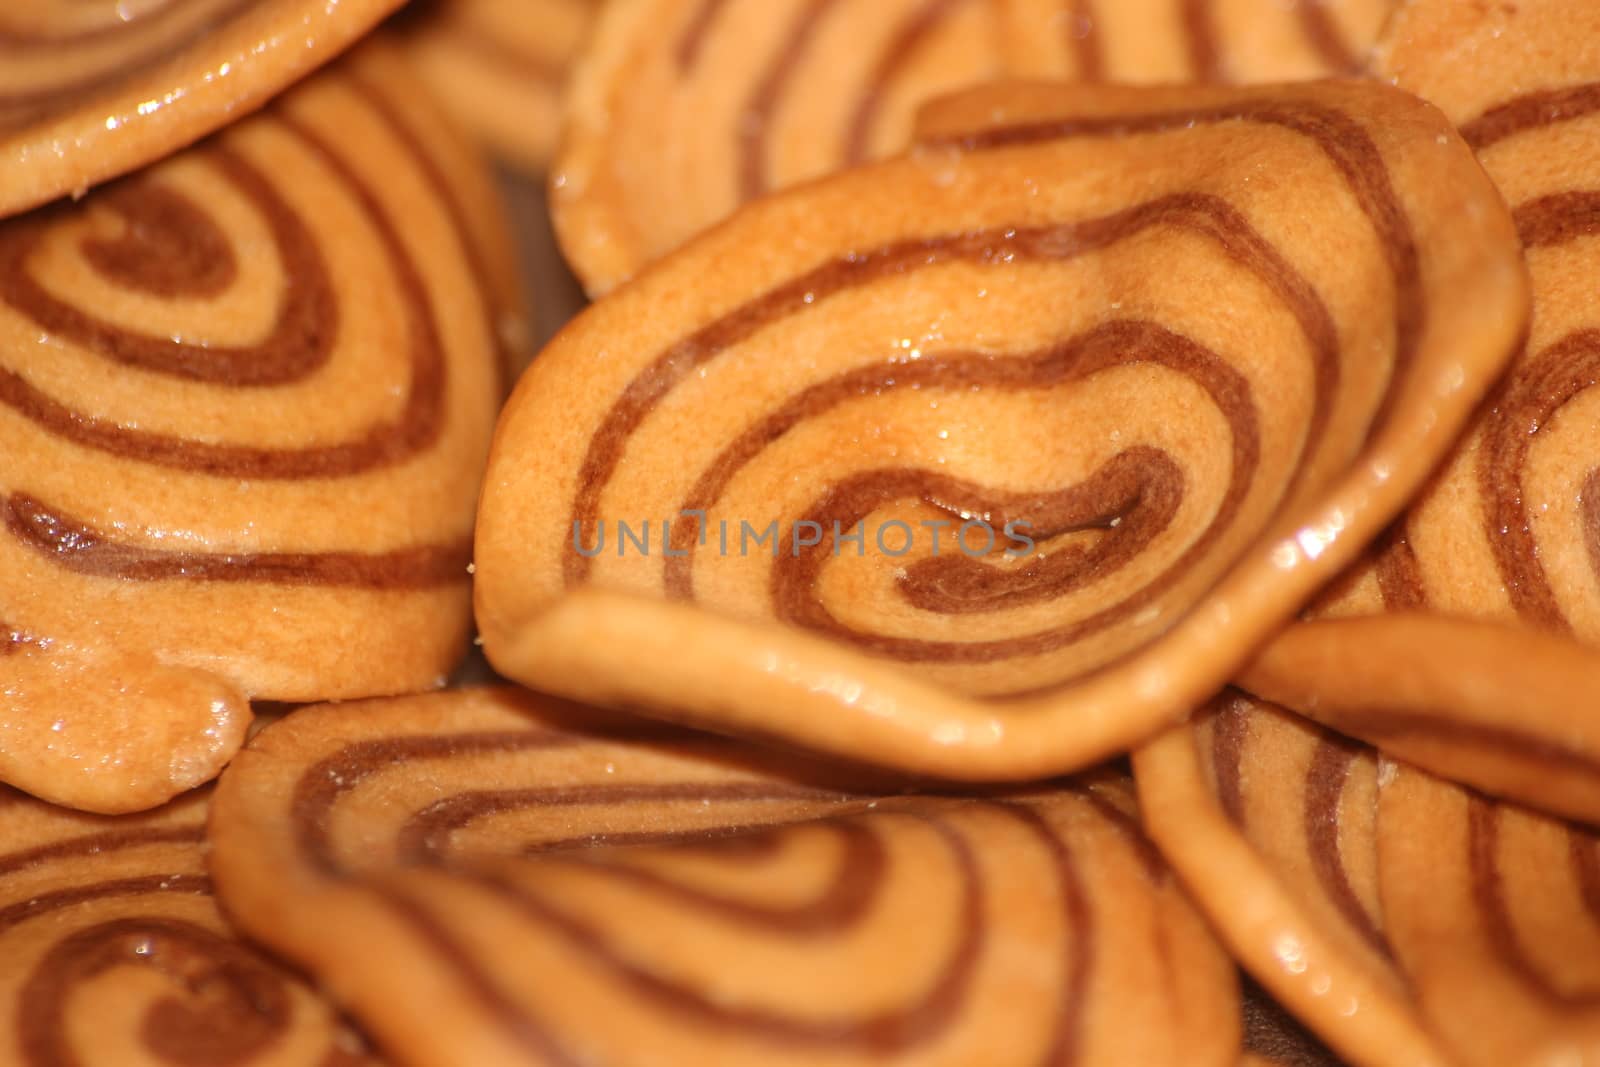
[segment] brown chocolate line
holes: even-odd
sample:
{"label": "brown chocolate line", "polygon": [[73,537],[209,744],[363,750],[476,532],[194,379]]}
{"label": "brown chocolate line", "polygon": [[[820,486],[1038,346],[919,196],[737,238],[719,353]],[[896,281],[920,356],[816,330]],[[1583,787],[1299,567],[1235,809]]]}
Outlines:
{"label": "brown chocolate line", "polygon": [[1475,792],[1469,792],[1467,798],[1467,844],[1472,895],[1480,921],[1497,957],[1508,970],[1538,995],[1551,1002],[1567,1007],[1591,1008],[1600,1003],[1600,992],[1574,993],[1561,990],[1531,960],[1514,926],[1506,896],[1498,852],[1501,805]]}
{"label": "brown chocolate line", "polygon": [[1213,703],[1214,710],[1211,756],[1219,802],[1228,820],[1242,830],[1247,824],[1242,772],[1244,750],[1249,741],[1251,729],[1250,705],[1246,697],[1237,691],[1229,690],[1220,695]]}
{"label": "brown chocolate line", "polygon": [[[802,1019],[761,1008],[734,1006],[679,984],[637,964],[614,950],[602,930],[592,923],[558,909],[527,886],[493,870],[454,872],[540,926],[555,932],[635,993],[654,1001],[673,1016],[776,1044],[809,1048],[854,1048],[878,1056],[902,1053],[927,1045],[959,1018],[987,933],[983,910],[985,893],[972,849],[963,836],[934,814],[903,812],[930,825],[942,839],[958,869],[963,890],[955,947],[925,993],[906,1008],[881,1011],[863,1018],[828,1020]],[[703,906],[716,912],[715,899],[708,899]],[[802,936],[815,937],[815,930],[805,930]]]}
{"label": "brown chocolate line", "polygon": [[[1123,598],[1080,619],[1023,636],[989,641],[942,641],[877,634],[846,625],[829,611],[820,594],[820,578],[832,552],[823,545],[773,561],[770,596],[777,618],[903,661],[987,662],[1064,648],[1141,610],[1198,564],[1232,523],[1254,481],[1260,448],[1256,409],[1247,380],[1210,351],[1151,323],[1111,322],[1057,348],[1021,360],[1023,375],[1009,376],[1003,360],[987,360],[990,371],[970,378],[985,389],[1035,388],[1068,382],[1119,366],[1148,362],[1184,375],[1201,387],[1228,423],[1232,438],[1229,481],[1210,523],[1161,573]],[[1155,449],[1125,450],[1079,487],[1088,499],[1055,500],[1035,517],[1037,537],[1087,528],[1082,516],[1099,513],[1129,518],[1128,529],[1105,534],[1111,548],[1100,561],[1103,572],[1112,572],[1166,525],[1186,494],[1183,476],[1171,459]],[[834,486],[804,516],[822,529],[850,529],[888,501],[910,498],[951,501],[951,514],[1009,511],[1015,502],[987,499],[968,485],[927,470],[866,471]],[[1048,597],[1103,574],[1067,574],[1051,586],[1028,591]],[[1002,572],[988,580],[1005,587],[1016,577]],[[914,364],[919,370],[938,371],[938,358]],[[974,561],[955,565],[964,569],[985,566]],[[916,580],[909,570],[903,586]],[[913,377],[898,367],[902,380]]]}
{"label": "brown chocolate line", "polygon": [[[571,517],[579,531],[591,528],[598,517],[600,496],[620,461],[628,440],[662,398],[706,363],[765,328],[876,279],[950,263],[1007,264],[1017,259],[1055,262],[1094,252],[1159,225],[1173,225],[1214,239],[1226,255],[1259,276],[1293,312],[1313,351],[1314,406],[1305,448],[1314,448],[1326,421],[1339,376],[1337,334],[1330,313],[1307,281],[1249,226],[1234,208],[1217,198],[1191,193],[1163,197],[1099,219],[1026,229],[1002,227],[977,232],[915,238],[827,262],[744,303],[666,349],[625,387],[592,437],[582,465]],[[689,502],[711,499],[763,442],[752,432],[731,444],[700,479]],[[563,563],[566,585],[578,585],[588,576],[592,561],[569,544]],[[688,590],[686,559],[673,556],[666,561],[668,589]],[[687,524],[675,524],[674,550],[690,550]]]}
{"label": "brown chocolate line", "polygon": [[164,892],[211,895],[211,882],[205,875],[185,874],[168,874],[131,877],[75,886],[36,895],[26,900],[0,908],[0,934],[26,921],[66,908],[113,897],[145,895]]}
{"label": "brown chocolate line", "polygon": [[840,0],[802,0],[802,5],[774,62],[756,86],[740,115],[737,132],[739,147],[739,187],[741,200],[748,201],[762,196],[770,187],[766,157],[771,123],[798,65],[826,14]]}
{"label": "brown chocolate line", "polygon": [[134,965],[159,973],[191,999],[156,999],[144,1016],[137,1035],[147,1055],[179,1067],[235,1067],[275,1050],[291,1027],[293,1011],[288,974],[236,940],[187,920],[153,916],[131,916],[103,922],[71,932],[50,947],[18,990],[17,1037],[26,1067],[78,1067],[81,1062],[74,1049],[68,1010],[75,988],[109,971]]}
{"label": "brown chocolate line", "polygon": [[[994,806],[1015,818],[1040,840],[1054,867],[1071,962],[1066,966],[1060,1001],[1051,1037],[1038,1062],[1039,1067],[1072,1067],[1080,1061],[1084,1042],[1084,1019],[1090,980],[1098,954],[1098,933],[1091,913],[1087,890],[1072,851],[1045,818],[1034,809],[1021,802],[999,802]],[[1120,833],[1127,835],[1128,818],[1090,790],[1082,789],[1077,792],[1089,799],[1101,816]],[[1144,849],[1134,848],[1141,861],[1148,863],[1149,840],[1136,834]]]}
{"label": "brown chocolate line", "polygon": [[268,335],[258,343],[242,346],[191,342],[127,330],[56,297],[31,276],[28,260],[53,226],[103,205],[123,217],[127,228],[120,241],[84,240],[85,256],[109,279],[165,298],[215,295],[236,273],[230,243],[203,206],[155,179],[139,176],[110,185],[86,201],[58,204],[0,226],[0,299],[47,334],[64,339],[114,363],[187,380],[234,387],[287,385],[306,379],[328,362],[340,322],[327,267],[311,231],[254,164],[216,141],[202,149],[205,159],[249,202],[268,228],[285,279],[279,309]]}
{"label": "brown chocolate line", "polygon": [[502,395],[511,369],[511,360],[501,336],[498,315],[515,309],[499,307],[486,256],[469,223],[467,209],[457,188],[445,174],[437,158],[408,123],[393,99],[380,87],[358,72],[352,72],[348,79],[349,87],[358,94],[414,159],[427,183],[444,206],[460,242],[482,302],[486,333],[497,352]]}
{"label": "brown chocolate line", "polygon": [[48,431],[72,442],[132,460],[211,476],[278,480],[347,477],[395,464],[433,446],[443,428],[446,376],[443,353],[430,296],[385,207],[354,171],[320,136],[278,108],[276,120],[300,138],[344,184],[374,225],[394,268],[409,319],[411,379],[399,418],[372,426],[362,437],[342,443],[294,449],[225,445],[128,428],[110,420],[86,416],[55,401],[10,370],[0,367],[0,401]]}
{"label": "brown chocolate line", "polygon": [[718,17],[728,7],[728,0],[700,0],[699,6],[678,39],[675,58],[680,75],[688,75],[698,62],[702,50]]}
{"label": "brown chocolate line", "polygon": [[1585,237],[1600,235],[1600,191],[1568,191],[1541,197],[1521,204],[1514,210],[1513,217],[1523,244],[1529,248],[1557,246]]}
{"label": "brown chocolate line", "polygon": [[1224,81],[1219,45],[1212,10],[1213,0],[1181,0],[1180,17],[1188,46],[1192,81],[1200,83],[1216,83]]}
{"label": "brown chocolate line", "polygon": [[924,0],[922,6],[912,13],[898,29],[875,67],[865,90],[854,112],[844,140],[843,159],[846,165],[854,165],[866,160],[871,136],[889,89],[908,62],[957,10],[972,0]]}
{"label": "brown chocolate line", "polygon": [[[1427,315],[1419,258],[1410,223],[1381,153],[1363,126],[1339,110],[1298,101],[1261,99],[1235,106],[1188,109],[1133,116],[1098,116],[1072,117],[997,127],[932,140],[927,144],[952,146],[970,151],[1000,150],[1080,137],[1098,137],[1158,133],[1229,122],[1250,122],[1281,127],[1311,140],[1337,170],[1375,230],[1393,278],[1396,294],[1394,377],[1404,374],[1411,364]],[[1379,425],[1387,413],[1387,401],[1375,420]]]}
{"label": "brown chocolate line", "polygon": [[1485,505],[1484,532],[1513,607],[1526,622],[1558,632],[1570,632],[1571,628],[1545,572],[1523,488],[1524,469],[1536,439],[1564,405],[1600,382],[1600,329],[1579,330],[1550,345],[1512,373],[1487,416],[1477,464],[1479,490]]}
{"label": "brown chocolate line", "polygon": [[527,1051],[531,1062],[557,1067],[589,1067],[589,1059],[582,1058],[556,1041],[550,1029],[530,1009],[515,1002],[480,964],[470,951],[422,902],[399,889],[369,885],[368,887],[393,917],[402,922],[432,955],[435,961],[465,985],[465,990],[497,1027]]}
{"label": "brown chocolate line", "polygon": [[826,934],[849,929],[869,915],[888,867],[888,853],[879,837],[855,822],[811,819],[774,827],[762,827],[749,832],[750,840],[770,842],[771,847],[751,853],[766,858],[781,851],[779,836],[809,826],[826,826],[840,837],[840,858],[834,875],[812,899],[768,907],[680,882],[651,869],[620,863],[612,850],[586,850],[546,855],[544,861],[580,867],[607,879],[628,884],[651,895],[680,905],[687,910],[705,912],[734,925],[791,935]]}
{"label": "brown chocolate line", "polygon": [[[230,244],[201,208],[186,196],[153,181],[138,183],[123,181],[102,188],[97,202],[123,218],[125,232],[117,238],[86,238],[82,243],[83,257],[98,274],[126,288],[165,298],[180,296],[211,300],[226,291],[237,279],[237,262]],[[180,348],[167,339],[163,349]]]}
{"label": "brown chocolate line", "polygon": [[1328,6],[1327,0],[1300,0],[1295,6],[1305,37],[1331,74],[1357,74],[1361,69],[1362,61],[1349,47]]}
{"label": "brown chocolate line", "polygon": [[1477,118],[1459,126],[1461,136],[1476,150],[1481,151],[1505,139],[1522,132],[1581,118],[1600,109],[1600,81],[1563,88],[1531,92],[1491,108]]}
{"label": "brown chocolate line", "polygon": [[[698,800],[737,801],[828,800],[846,801],[857,798],[853,795],[782,783],[688,781],[665,783],[627,783],[573,786],[554,786],[501,790],[477,790],[450,795],[412,814],[397,831],[397,851],[404,861],[416,863],[436,861],[445,856],[452,835],[479,819],[531,808],[589,806],[603,807],[654,801]],[[539,854],[591,842],[594,838],[580,837],[530,845],[526,854]]]}
{"label": "brown chocolate line", "polygon": [[1106,80],[1104,51],[1094,12],[1094,0],[1068,0],[1068,16],[1064,24],[1067,49],[1074,59],[1076,80],[1086,83],[1100,83]]}
{"label": "brown chocolate line", "polygon": [[1374,546],[1373,565],[1384,609],[1391,612],[1423,610],[1427,605],[1428,597],[1417,555],[1408,538],[1406,519],[1401,516],[1379,539]]}
{"label": "brown chocolate line", "polygon": [[580,736],[544,729],[392,737],[353,742],[304,769],[294,787],[288,814],[300,859],[313,869],[331,877],[342,870],[331,840],[331,812],[343,795],[392,765],[408,761],[445,760],[469,756],[515,753],[532,749],[568,747],[580,743]]}
{"label": "brown chocolate line", "polygon": [[69,838],[0,855],[0,877],[11,875],[53,860],[84,857],[158,844],[200,844],[205,838],[204,825],[159,826],[111,830]]}
{"label": "brown chocolate line", "polygon": [[1355,892],[1344,863],[1340,835],[1342,798],[1352,765],[1364,747],[1325,731],[1320,738],[1307,771],[1304,786],[1304,823],[1308,852],[1314,872],[1334,906],[1371,949],[1386,959],[1392,958],[1392,950],[1373,917]]}
{"label": "brown chocolate line", "polygon": [[469,538],[453,544],[413,546],[380,553],[342,551],[253,553],[203,552],[153,548],[122,543],[87,523],[25,494],[13,493],[0,499],[0,516],[7,531],[24,546],[71,573],[130,581],[258,582],[282,586],[318,586],[380,590],[428,589],[466,582],[473,549]]}
{"label": "brown chocolate line", "polygon": [[1580,496],[1580,503],[1586,544],[1592,567],[1597,578],[1600,579],[1600,467],[1596,467],[1588,475],[1583,485]]}

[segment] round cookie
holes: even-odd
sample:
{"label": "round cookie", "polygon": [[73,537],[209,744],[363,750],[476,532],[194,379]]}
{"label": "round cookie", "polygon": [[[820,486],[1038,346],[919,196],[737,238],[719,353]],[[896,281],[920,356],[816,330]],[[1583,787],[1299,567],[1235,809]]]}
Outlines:
{"label": "round cookie", "polygon": [[0,12],[0,160],[7,177],[0,189],[0,218],[69,194],[78,196],[92,186],[162,158],[232,121],[344,50],[403,0],[31,0]]}
{"label": "round cookie", "polygon": [[477,616],[488,656],[502,674],[538,689],[942,776],[1017,780],[1076,770],[1127,748],[1195,708],[1399,512],[1517,344],[1526,311],[1525,276],[1509,217],[1468,150],[1431,107],[1380,85],[1329,82],[1296,87],[1144,89],[1016,84],[972,92],[928,113],[917,149],[756,202],[586,310],[536,360],[501,417],[477,529]]}
{"label": "round cookie", "polygon": [[744,750],[732,742],[615,720],[508,690],[465,691],[300,711],[259,735],[223,777],[214,809],[212,871],[229,910],[249,932],[309,968],[383,1045],[415,1064],[695,1063],[832,1064],[1234,1064],[1240,1050],[1233,968],[1141,835],[1126,780],[1108,778],[1011,795],[945,798],[880,792],[883,783]]}
{"label": "round cookie", "polygon": [[501,387],[501,294],[499,232],[486,174],[408,87],[409,71],[385,50],[364,50],[214,139],[82,200],[0,222],[0,634],[0,678],[8,694],[8,728],[0,733],[0,778],[62,803],[111,812],[149,806],[213,776],[242,738],[243,698],[302,701],[402,692],[437,684],[464,652],[469,621],[470,540],[479,476]]}
{"label": "round cookie", "polygon": [[1189,726],[1179,727],[1134,754],[1134,766],[1148,831],[1237,959],[1330,1048],[1352,1063],[1368,1067],[1454,1063],[1424,1023],[1393,960],[1379,900],[1377,862],[1379,762],[1374,752],[1234,690],[1222,694]]}
{"label": "round cookie", "polygon": [[237,940],[219,914],[206,873],[203,850],[207,797],[193,793],[144,816],[98,818],[57,808],[0,788],[0,948],[7,965],[0,969],[0,1059],[29,1067],[51,1064],[231,1064],[237,1067],[348,1067],[371,1062],[359,1040],[319,996],[275,962]]}
{"label": "round cookie", "polygon": [[574,76],[563,145],[552,171],[552,210],[562,248],[591,295],[602,294],[751,198],[905,148],[918,106],[939,95],[1006,75],[1091,81],[1146,82],[1292,79],[1348,72],[1357,65],[1392,0],[1311,0],[1289,5],[1255,0],[621,0],[608,6]]}
{"label": "round cookie", "polygon": [[462,126],[484,141],[500,157],[529,172],[542,173],[554,151],[561,125],[568,69],[584,44],[602,0],[424,0],[412,4],[396,24],[405,34],[405,49],[432,91]]}

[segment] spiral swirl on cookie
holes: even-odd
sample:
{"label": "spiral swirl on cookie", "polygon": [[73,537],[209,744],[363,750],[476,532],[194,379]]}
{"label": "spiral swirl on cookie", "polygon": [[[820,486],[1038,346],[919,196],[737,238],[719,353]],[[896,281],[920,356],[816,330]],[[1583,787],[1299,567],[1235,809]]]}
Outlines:
{"label": "spiral swirl on cookie", "polygon": [[[406,70],[386,51],[366,51],[217,138],[82,201],[0,222],[0,425],[7,461],[0,479],[0,596],[8,629],[29,636],[33,656],[116,654],[210,672],[252,698],[300,700],[381,693],[433,684],[460,656],[468,620],[468,565],[477,480],[500,387],[503,314],[491,201],[477,197],[488,181],[437,118],[405,90]],[[42,705],[28,712],[48,722],[56,713]]]}
{"label": "spiral swirl on cookie", "polygon": [[10,793],[0,807],[6,850],[0,857],[0,943],[8,962],[0,981],[0,1039],[7,1060],[28,1067],[62,1067],[82,1063],[286,1065],[351,1065],[368,1062],[359,1042],[322,1000],[275,963],[235,939],[218,914],[202,858],[206,796],[193,794],[146,816],[103,819],[68,812]]}
{"label": "spiral swirl on cookie", "polygon": [[[1356,577],[1326,609],[1341,616],[1382,606],[1512,622],[1592,642],[1600,639],[1600,554],[1595,553],[1600,436],[1600,326],[1585,288],[1600,258],[1600,168],[1593,162],[1600,132],[1600,23],[1588,5],[1536,3],[1468,12],[1446,3],[1419,3],[1396,18],[1381,46],[1379,69],[1447,111],[1509,202],[1527,255],[1534,288],[1534,315],[1526,347],[1479,420],[1428,493],[1412,508],[1380,561],[1380,571],[1399,578],[1375,583]],[[1453,56],[1468,46],[1477,50],[1479,68],[1470,79],[1454,68]]]}
{"label": "spiral swirl on cookie", "polygon": [[0,11],[0,153],[8,178],[0,193],[0,218],[69,195],[163,158],[252,109],[342,51],[403,0],[31,0]]}
{"label": "spiral swirl on cookie", "polygon": [[[973,92],[930,114],[913,153],[756,203],[591,309],[542,355],[505,413],[478,526],[478,616],[489,657],[508,676],[580,699],[645,707],[686,720],[781,736],[867,759],[966,777],[1064,772],[1122,749],[1161,716],[1185,714],[1227,679],[1229,651],[1264,636],[1297,584],[1370,536],[1374,500],[1396,509],[1445,439],[1357,461],[1363,447],[1444,426],[1417,385],[1475,349],[1447,389],[1480,393],[1511,350],[1526,304],[1513,229],[1464,146],[1424,109],[1389,90],[1354,84],[1288,88],[1151,90],[1014,85]],[[1458,319],[1438,314],[1448,274],[1499,305],[1469,346]],[[1473,206],[1444,204],[1431,189],[1439,166],[1459,173]],[[1470,213],[1481,230],[1470,242],[1453,215]],[[1471,404],[1458,392],[1449,421]]]}
{"label": "spiral swirl on cookie", "polygon": [[[372,1033],[419,1063],[473,1062],[630,1064],[652,1060],[787,1063],[1232,1063],[1238,1052],[1237,990],[1231,970],[1140,833],[1127,783],[1111,778],[1014,795],[946,798],[880,792],[884,783],[746,751],[731,742],[624,722],[595,726],[591,714],[500,691],[462,692],[301,712],[264,732],[223,779],[216,808],[214,870],[231,915],[347,995],[350,1008]],[[1117,1025],[1137,1001],[1144,1026]],[[260,873],[270,868],[284,876],[268,894]]]}
{"label": "spiral swirl on cookie", "polygon": [[701,229],[724,218],[742,201],[901,149],[909,142],[916,108],[938,95],[1006,75],[1100,82],[1258,81],[1310,77],[1352,70],[1390,0],[1288,5],[1180,0],[1093,3],[1086,0],[685,0],[617,4],[605,14],[575,76],[566,142],[555,164],[554,215],[563,247],[590,293],[604,292]]}

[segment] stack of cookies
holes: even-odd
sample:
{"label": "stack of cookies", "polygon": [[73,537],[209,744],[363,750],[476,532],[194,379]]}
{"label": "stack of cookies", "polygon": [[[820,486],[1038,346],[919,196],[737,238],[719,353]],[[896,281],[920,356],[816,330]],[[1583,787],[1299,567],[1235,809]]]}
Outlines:
{"label": "stack of cookies", "polygon": [[1575,0],[41,0],[0,12],[0,949],[0,1062],[32,1065],[1141,1065],[1566,1065],[1600,1061],[1600,296],[1600,6]]}

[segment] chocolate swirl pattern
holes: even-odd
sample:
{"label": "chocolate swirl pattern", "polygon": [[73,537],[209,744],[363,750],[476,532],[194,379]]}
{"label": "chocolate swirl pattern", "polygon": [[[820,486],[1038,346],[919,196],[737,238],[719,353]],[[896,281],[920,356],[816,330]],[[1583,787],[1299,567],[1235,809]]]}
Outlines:
{"label": "chocolate swirl pattern", "polygon": [[409,7],[397,25],[405,34],[405,49],[433,91],[464,127],[483,140],[499,156],[531,173],[541,173],[553,155],[562,122],[566,80],[570,67],[584,45],[603,0],[434,0]]}
{"label": "chocolate swirl pattern", "polygon": [[[1465,149],[1429,110],[1382,88],[1351,84],[1263,90],[1144,90],[1016,85],[974,92],[930,114],[914,152],[756,203],[582,316],[533,366],[503,417],[477,533],[478,617],[488,655],[503,673],[538,688],[956,778],[1019,778],[1072,771],[1131,745],[1211,695],[1254,644],[1388,520],[1508,355],[1519,334],[1525,292],[1511,224]],[[1439,167],[1457,174],[1455,203],[1437,198]],[[1429,313],[1445,295],[1475,322]],[[1005,540],[1023,528],[1033,552]]]}
{"label": "chocolate swirl pattern", "polygon": [[1232,689],[1216,699],[1191,726],[1180,727],[1135,753],[1134,765],[1149,832],[1237,958],[1256,979],[1341,1057],[1355,1064],[1443,1064],[1455,1061],[1432,1035],[1395,964],[1379,898],[1377,869],[1379,761],[1372,750],[1300,721],[1277,708]]}
{"label": "chocolate swirl pattern", "polygon": [[0,16],[0,157],[8,176],[0,195],[0,218],[75,192],[155,161],[215,130],[231,118],[254,107],[343,50],[402,0],[163,0],[131,4],[100,0],[40,0],[8,6]]}
{"label": "chocolate swirl pattern", "polygon": [[592,295],[607,291],[648,263],[756,196],[902,149],[910,141],[916,109],[930,98],[1003,75],[1143,83],[1193,80],[1254,82],[1347,72],[1356,66],[1391,0],[1306,1],[1297,5],[1201,0],[782,0],[650,0],[612,6],[574,78],[567,139],[555,166],[554,213],[563,248]]}
{"label": "chocolate swirl pattern", "polygon": [[244,926],[349,995],[349,1007],[377,1038],[416,1063],[624,1064],[645,1062],[1113,1064],[1233,1063],[1238,1054],[1237,990],[1231,969],[1139,832],[1128,786],[1115,777],[1006,796],[947,798],[881,792],[884,784],[744,752],[735,743],[616,721],[501,691],[462,692],[305,711],[264,732],[224,776],[215,810],[213,871],[230,910]]}
{"label": "chocolate swirl pattern", "polygon": [[[1592,691],[1600,674],[1600,658],[1589,647],[1600,641],[1600,479],[1595,474],[1600,411],[1600,327],[1589,291],[1600,254],[1600,165],[1600,16],[1591,5],[1536,3],[1479,8],[1423,1],[1397,15],[1380,47],[1378,71],[1437,104],[1457,123],[1509,203],[1528,257],[1535,310],[1525,347],[1448,463],[1404,518],[1375,562],[1347,577],[1318,613],[1338,617],[1421,610],[1442,618],[1313,626],[1284,636],[1245,683],[1271,697],[1455,779],[1569,817],[1598,821],[1596,744],[1587,702],[1572,695]],[[1529,633],[1511,634],[1442,617],[1514,626]],[[1468,49],[1476,56],[1470,78],[1455,63]]]}
{"label": "chocolate swirl pattern", "polygon": [[85,816],[14,795],[0,809],[6,851],[0,855],[0,945],[7,962],[0,976],[0,1055],[21,1067],[55,1067],[81,1063],[230,1064],[240,1067],[348,1067],[369,1062],[360,1042],[319,997],[276,964],[236,940],[224,924],[211,895],[201,850],[207,799],[192,794],[145,816],[110,819]]}
{"label": "chocolate swirl pattern", "polygon": [[1394,948],[1431,1023],[1464,1065],[1586,1061],[1600,1051],[1600,978],[1591,946],[1600,940],[1600,842],[1592,831],[1501,803],[1401,765],[1380,793],[1379,875],[1384,909]]}
{"label": "chocolate swirl pattern", "polygon": [[[95,746],[122,754],[127,797],[116,797],[117,774],[106,772],[90,797],[73,795],[89,770],[60,779],[51,798],[116,811],[156,802],[210,777],[241,739],[244,697],[300,701],[429,686],[459,657],[467,625],[469,541],[479,471],[501,382],[497,355],[515,326],[500,300],[508,293],[483,176],[433,114],[405,89],[406,71],[382,49],[366,51],[217,138],[74,205],[47,209],[0,224],[0,436],[8,460],[0,479],[0,603],[8,630],[29,638],[0,668],[16,697],[16,726],[0,744],[0,776],[32,789],[33,729],[67,733],[71,760],[96,770]],[[135,706],[153,737],[162,718],[196,724],[182,760],[156,750],[135,758],[122,720]],[[107,706],[78,708],[74,685],[107,694]],[[172,759],[170,774],[145,763]],[[68,663],[75,683],[55,680]]]}

